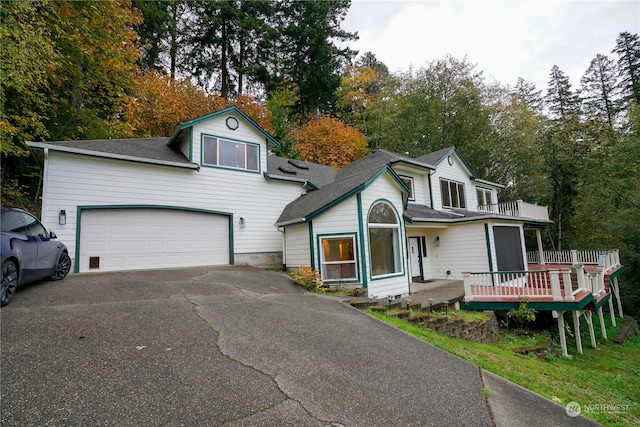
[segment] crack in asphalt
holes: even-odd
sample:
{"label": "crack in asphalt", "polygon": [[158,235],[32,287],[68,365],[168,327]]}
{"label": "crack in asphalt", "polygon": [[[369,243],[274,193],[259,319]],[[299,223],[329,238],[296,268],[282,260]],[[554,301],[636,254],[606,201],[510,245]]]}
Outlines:
{"label": "crack in asphalt", "polygon": [[[216,335],[214,342],[219,353],[235,363],[253,370],[269,378],[284,397],[282,400],[274,404],[225,422],[223,425],[226,425],[249,418],[258,414],[267,412],[289,401],[295,402],[308,416],[320,423],[325,423],[329,426],[338,427],[342,427],[341,423],[321,419],[314,415],[303,405],[301,401],[291,396],[285,392],[277,380],[275,375],[271,375],[254,366],[237,359],[224,352],[219,345],[219,341],[221,334],[208,319],[201,315],[198,309],[199,305],[189,297],[187,293],[180,288],[174,288],[182,295],[184,299],[192,305],[192,309],[197,317],[201,319]],[[263,294],[256,292],[243,289],[236,285],[231,285],[238,289],[231,293],[257,299],[262,299]]]}

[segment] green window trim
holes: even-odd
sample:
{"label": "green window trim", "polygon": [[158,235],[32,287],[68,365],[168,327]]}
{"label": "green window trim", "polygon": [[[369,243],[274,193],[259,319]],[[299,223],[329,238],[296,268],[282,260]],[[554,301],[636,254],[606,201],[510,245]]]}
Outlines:
{"label": "green window trim", "polygon": [[201,134],[201,165],[205,167],[212,167],[254,173],[260,173],[261,169],[260,152],[260,145],[258,144],[236,140],[229,138],[224,138],[206,134]]}
{"label": "green window trim", "polygon": [[[336,233],[338,234],[317,235],[318,247],[318,263],[323,282],[330,283],[340,282],[345,283],[359,283],[359,266],[357,245],[358,239],[357,233]],[[335,276],[337,272],[338,277]]]}

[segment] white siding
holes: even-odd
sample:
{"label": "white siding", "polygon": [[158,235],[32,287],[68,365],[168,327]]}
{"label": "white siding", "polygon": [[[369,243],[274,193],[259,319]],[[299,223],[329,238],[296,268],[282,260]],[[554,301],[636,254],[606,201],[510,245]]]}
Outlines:
{"label": "white siding", "polygon": [[304,266],[311,267],[311,260],[309,238],[309,231],[307,223],[291,225],[286,227],[285,236],[286,241],[285,244],[286,249],[285,260],[287,269],[293,269]]}
{"label": "white siding", "polygon": [[[452,278],[462,280],[462,271],[479,272],[489,270],[488,251],[484,223],[472,223],[470,224],[457,224],[448,228],[430,231],[431,237],[435,233],[440,239],[440,246],[430,246],[431,251],[428,253],[431,265],[432,278]],[[451,276],[447,277],[446,271],[451,271]],[[490,239],[494,238],[490,229]]]}
{"label": "white siding", "polygon": [[422,205],[430,206],[430,193],[429,186],[428,175],[418,175],[414,177],[414,183],[415,187],[414,191],[415,195],[415,199],[414,203]]}
{"label": "white siding", "polygon": [[[98,205],[156,205],[184,207],[234,213],[234,231],[235,253],[272,252],[282,251],[282,238],[274,224],[284,206],[300,195],[300,185],[278,181],[268,181],[260,174],[212,168],[202,168],[198,171],[183,169],[50,152],[49,157],[42,215],[43,222],[50,228],[54,228],[59,237],[69,248],[71,257],[75,257],[76,233],[76,216],[77,206]],[[66,210],[68,223],[64,226],[56,225],[60,209]],[[239,217],[245,218],[246,228],[239,228]]]}
{"label": "white siding", "polygon": [[465,190],[466,209],[471,210],[476,210],[477,203],[477,197],[475,187],[470,178],[470,174],[458,156],[453,152],[454,164],[450,166],[446,158],[436,166],[436,170],[431,177],[432,183],[433,193],[434,209],[443,209],[442,202],[442,196],[440,186],[440,178],[464,184]]}

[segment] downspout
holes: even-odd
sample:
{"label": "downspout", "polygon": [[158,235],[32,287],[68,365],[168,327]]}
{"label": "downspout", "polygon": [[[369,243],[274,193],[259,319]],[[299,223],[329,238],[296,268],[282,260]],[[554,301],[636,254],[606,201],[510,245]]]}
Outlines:
{"label": "downspout", "polygon": [[286,266],[286,252],[287,254],[286,247],[286,228],[282,227],[277,227],[278,231],[282,232],[282,245],[283,249],[282,258],[282,271],[286,271],[287,267]]}
{"label": "downspout", "polygon": [[45,186],[48,181],[48,165],[49,149],[44,147],[43,152],[43,164],[41,176],[42,176],[42,189],[41,202],[42,200],[41,207],[41,220],[45,221],[44,220],[43,216],[46,211],[45,203],[46,199],[45,194],[46,190]]}
{"label": "downspout", "polygon": [[428,176],[428,185],[429,189],[430,205],[431,209],[433,209],[434,208],[433,199],[432,183],[431,178],[431,173],[429,173]]}

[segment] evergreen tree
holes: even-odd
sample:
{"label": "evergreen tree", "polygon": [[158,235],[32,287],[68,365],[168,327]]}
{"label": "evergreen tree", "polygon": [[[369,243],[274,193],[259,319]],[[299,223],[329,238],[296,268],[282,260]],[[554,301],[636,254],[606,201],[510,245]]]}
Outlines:
{"label": "evergreen tree", "polygon": [[542,90],[536,90],[535,83],[527,82],[521,77],[519,77],[512,92],[525,106],[535,112],[541,112],[543,104]]}
{"label": "evergreen tree", "polygon": [[557,65],[554,65],[551,70],[547,93],[545,100],[546,107],[553,119],[563,119],[570,115],[579,113],[579,99],[572,90],[568,77],[561,71]]}
{"label": "evergreen tree", "polygon": [[339,27],[345,17],[350,5],[350,0],[304,1],[285,0],[281,3],[282,21],[282,71],[285,77],[298,87],[299,99],[295,106],[296,112],[303,122],[310,114],[317,120],[322,112],[329,112],[334,105],[337,89],[341,80],[340,72],[356,53],[348,48],[340,48],[335,45],[335,41],[344,42],[357,39],[357,35],[343,30]]}
{"label": "evergreen tree", "polygon": [[169,6],[169,2],[148,1],[144,0],[135,0],[131,3],[135,8],[139,9],[142,14],[143,20],[136,28],[142,52],[142,64],[147,68],[159,70],[164,69],[162,54],[166,52],[166,48],[165,43],[168,37]]}
{"label": "evergreen tree", "polygon": [[591,62],[589,67],[581,79],[581,95],[584,113],[590,118],[606,122],[613,129],[617,115],[621,109],[620,100],[616,95],[617,81],[617,71],[614,62],[605,55],[598,54]]}
{"label": "evergreen tree", "polygon": [[188,53],[185,68],[189,74],[197,79],[200,85],[206,89],[217,89],[223,98],[228,99],[244,92],[247,87],[254,83],[266,85],[270,79],[267,70],[267,60],[271,60],[273,49],[273,39],[277,33],[271,26],[273,22],[272,16],[275,12],[273,8],[274,3],[268,1],[246,0],[223,0],[214,2],[207,0],[192,0],[191,7],[192,21],[189,25],[192,30],[187,40]]}
{"label": "evergreen tree", "polygon": [[637,34],[632,34],[628,32],[622,32],[616,40],[616,46],[612,52],[618,54],[618,62],[619,74],[621,78],[620,84],[623,92],[627,100],[633,100],[635,103],[640,104],[640,39]]}

